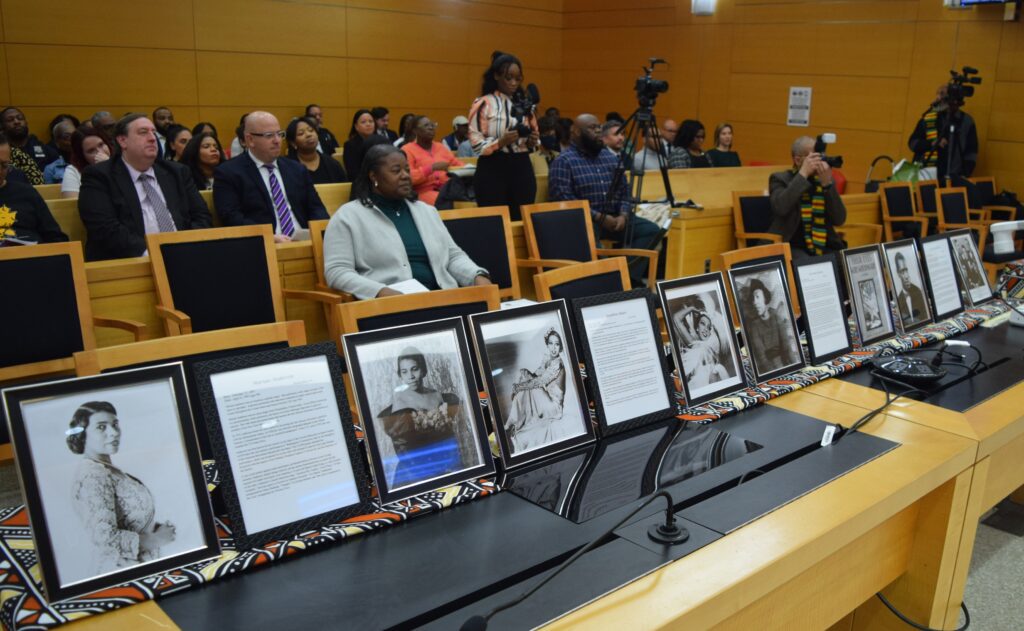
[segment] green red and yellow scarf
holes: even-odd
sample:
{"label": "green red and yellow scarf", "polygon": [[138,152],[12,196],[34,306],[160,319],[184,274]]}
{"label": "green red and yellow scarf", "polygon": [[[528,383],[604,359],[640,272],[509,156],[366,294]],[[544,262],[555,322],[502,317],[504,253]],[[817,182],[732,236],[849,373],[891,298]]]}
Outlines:
{"label": "green red and yellow scarf", "polygon": [[[934,147],[938,139],[938,128],[937,124],[938,118],[938,113],[933,107],[924,115],[923,120],[925,127],[925,136],[929,147]],[[930,149],[923,155],[923,165],[926,167],[932,167],[937,166],[937,149]]]}
{"label": "green red and yellow scarf", "polygon": [[805,247],[807,252],[813,255],[821,255],[826,247],[827,231],[825,219],[825,209],[824,190],[817,178],[813,177],[808,180],[813,186],[812,190],[804,192],[801,197],[801,218],[803,226]]}

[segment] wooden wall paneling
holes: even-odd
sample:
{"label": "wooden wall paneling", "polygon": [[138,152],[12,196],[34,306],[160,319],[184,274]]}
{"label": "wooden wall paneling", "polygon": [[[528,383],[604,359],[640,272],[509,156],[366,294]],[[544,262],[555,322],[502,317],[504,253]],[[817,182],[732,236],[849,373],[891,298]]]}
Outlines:
{"label": "wooden wall paneling", "polygon": [[[564,0],[500,0],[500,4],[521,8],[553,11],[561,13],[564,9]],[[489,4],[488,0],[466,0],[472,3]]]}
{"label": "wooden wall paneling", "polygon": [[[592,11],[614,11],[621,10],[623,6],[621,0],[564,0],[563,5],[563,13],[587,12]],[[664,7],[674,7],[676,3],[674,0],[633,0],[629,5],[635,9],[644,9]],[[689,5],[688,0],[685,4]]]}
{"label": "wooden wall paneling", "polygon": [[[714,127],[721,122],[731,121],[727,115],[730,90],[731,58],[734,28],[733,24],[714,24],[699,27],[699,46],[702,54],[700,70],[698,116],[708,129],[707,133],[706,148],[714,148]],[[734,138],[735,146],[738,152],[743,144],[742,138]],[[740,157],[746,159],[741,151]]]}
{"label": "wooden wall paneling", "polygon": [[[219,0],[215,2],[196,2],[195,7],[195,45],[199,50],[287,54],[304,56],[341,57],[346,56],[346,7],[321,4],[314,6],[299,3],[264,0]],[[304,64],[305,60],[291,59],[293,64]],[[382,46],[378,50],[390,48]]]}
{"label": "wooden wall paneling", "polygon": [[903,150],[905,156],[911,156],[906,143],[920,118],[935,98],[937,88],[949,80],[948,70],[952,66],[954,54],[953,49],[956,43],[956,23],[918,22],[914,27],[914,48],[912,60],[913,73],[909,74],[906,111],[904,119],[904,128],[905,134]]}
{"label": "wooden wall paneling", "polygon": [[[471,48],[468,41],[469,21],[462,19],[455,19],[404,13],[357,9],[348,9],[347,37],[349,54],[355,64],[357,59],[377,59],[466,63],[469,59]],[[499,25],[495,24],[487,30],[493,30]]]}
{"label": "wooden wall paneling", "polygon": [[1003,31],[996,74],[994,79],[998,81],[1005,81],[1024,82],[1024,23],[1018,22],[1007,22],[1002,25]]}
{"label": "wooden wall paneling", "polygon": [[978,69],[983,80],[982,84],[975,87],[975,95],[967,99],[964,110],[970,113],[975,120],[979,141],[983,144],[988,134],[992,100],[994,79],[998,62],[1000,43],[1003,30],[1001,22],[978,22],[959,23],[953,68],[960,70],[964,66],[970,66]]}
{"label": "wooden wall paneling", "polygon": [[917,19],[918,7],[918,0],[847,0],[828,2],[817,0],[806,0],[802,2],[751,4],[743,3],[742,10],[736,12],[736,21],[744,23],[761,24],[794,22],[799,23],[838,22],[912,22]]}
{"label": "wooden wall paneling", "polygon": [[6,47],[12,101],[25,105],[52,106],[76,105],[101,106],[107,110],[118,105],[144,103],[193,104],[198,103],[195,78],[196,70],[196,54],[190,50],[165,50],[137,48],[14,44],[8,43]]}
{"label": "wooden wall paneling", "polygon": [[567,30],[574,29],[583,29],[620,26],[621,27],[639,27],[644,26],[655,27],[675,24],[676,14],[675,7],[664,6],[644,9],[626,9],[602,11],[586,11],[566,13],[564,17],[563,28]]}
{"label": "wooden wall paneling", "polygon": [[678,27],[663,26],[659,27],[612,27],[576,30],[568,30],[564,32],[563,68],[569,72],[580,69],[630,70],[639,76],[641,66],[646,65],[650,57],[660,57],[674,64],[681,62],[675,56]]}
{"label": "wooden wall paneling", "polygon": [[[0,98],[5,103],[10,103],[10,84],[9,75],[7,69],[7,63],[6,44],[0,44]],[[0,24],[0,29],[2,29],[2,24]]]}
{"label": "wooden wall paneling", "polygon": [[1019,192],[1024,190],[1024,143],[1018,142],[1006,142],[989,140],[983,148],[980,157],[979,172],[994,176],[999,188]]}
{"label": "wooden wall paneling", "polygon": [[501,50],[513,53],[523,62],[526,72],[536,69],[563,70],[563,45],[562,30],[486,22],[476,22],[468,33],[458,33],[459,37],[469,40],[469,57],[458,61],[471,63],[479,67],[478,76],[489,65],[491,53],[495,50]]}
{"label": "wooden wall paneling", "polygon": [[673,28],[672,41],[673,45],[668,56],[661,56],[669,62],[668,67],[659,66],[654,75],[655,79],[669,80],[669,92],[659,97],[656,113],[660,119],[671,118],[679,124],[685,119],[699,118],[700,78],[703,57],[701,49],[700,33],[701,27],[689,25],[678,25]]}
{"label": "wooden wall paneling", "polygon": [[1024,82],[997,81],[992,87],[992,99],[988,130],[988,139],[993,140],[1024,143],[1024,119],[1021,115],[1024,110]]}
{"label": "wooden wall paneling", "polygon": [[917,17],[918,21],[931,21],[964,22],[984,20],[997,22],[1002,20],[1003,6],[999,5],[980,6],[958,9],[951,9],[944,7],[942,2],[927,0],[919,0],[919,5]]}
{"label": "wooden wall paneling", "polygon": [[375,105],[384,104],[389,108],[391,120],[390,126],[397,131],[400,117],[404,112],[447,108],[468,110],[471,102],[479,91],[479,78],[485,66],[476,67],[463,64],[444,64],[386,60],[349,60],[349,102]]}
{"label": "wooden wall paneling", "polygon": [[346,103],[348,74],[347,61],[341,58],[323,57],[298,58],[286,55],[200,51],[197,53],[198,67],[198,90],[201,104],[215,106],[242,106],[250,109],[303,106],[314,99],[335,105]]}
{"label": "wooden wall paneling", "polygon": [[[527,67],[525,79],[527,83],[536,83],[540,92],[541,100],[539,109],[541,114],[548,107],[553,106],[560,107],[563,117],[569,115],[561,106],[564,100],[564,93],[562,83],[563,74],[561,70],[556,71],[542,68]],[[483,65],[479,72],[475,72],[472,97],[479,95]],[[469,104],[465,108],[468,112]]]}
{"label": "wooden wall paneling", "polygon": [[348,0],[347,5],[351,8],[371,9],[383,11],[427,15],[476,21],[486,21],[507,24],[516,24],[561,29],[562,21],[562,13],[551,3],[539,2],[536,7],[507,2],[497,3],[469,1],[455,2],[448,0],[420,0],[414,3],[403,0]]}
{"label": "wooden wall paneling", "polygon": [[[603,118],[606,112],[614,110],[626,117],[637,107],[637,101],[633,86],[639,74],[638,70],[603,70],[599,69],[585,70],[579,69],[566,71],[563,75],[563,115],[585,112],[589,112]],[[656,111],[660,117],[666,116],[661,105]]]}
{"label": "wooden wall paneling", "polygon": [[194,49],[192,0],[168,0],[158,3],[141,3],[130,0],[109,0],[99,3],[76,0],[48,0],[44,3],[28,0],[5,0],[2,4],[3,16],[9,42],[47,44],[133,47],[151,49]]}

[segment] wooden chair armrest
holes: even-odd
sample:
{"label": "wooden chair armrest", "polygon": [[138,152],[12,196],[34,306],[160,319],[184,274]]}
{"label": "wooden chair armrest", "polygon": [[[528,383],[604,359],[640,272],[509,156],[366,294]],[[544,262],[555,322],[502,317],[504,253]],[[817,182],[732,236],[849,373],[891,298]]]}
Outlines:
{"label": "wooden chair armrest", "polygon": [[192,327],[191,318],[186,314],[178,310],[172,309],[159,305],[155,305],[154,308],[158,317],[173,322],[178,325],[181,334],[192,334]]}
{"label": "wooden chair armrest", "polygon": [[764,240],[773,243],[782,243],[782,236],[772,233],[749,232],[737,231],[734,233],[736,240],[751,240],[755,239]]}
{"label": "wooden chair armrest", "polygon": [[657,250],[621,248],[616,249],[598,249],[596,254],[600,257],[618,256],[629,257],[643,257],[649,259],[647,274],[647,286],[653,290],[656,286],[657,278],[657,268],[658,254]]}
{"label": "wooden chair armrest", "polygon": [[580,263],[579,261],[563,259],[540,259],[526,258],[516,260],[517,267],[532,268],[542,272],[546,268],[555,268],[566,267]]}
{"label": "wooden chair armrest", "polygon": [[881,224],[867,223],[847,223],[836,228],[836,232],[841,235],[844,235],[848,229],[861,230],[866,230],[871,231],[874,235],[873,243],[880,243],[882,239],[883,228]]}
{"label": "wooden chair armrest", "polygon": [[985,221],[989,221],[990,214],[988,210],[968,209],[968,215],[971,221],[976,222]]}
{"label": "wooden chair armrest", "polygon": [[113,318],[98,316],[93,316],[93,325],[97,327],[116,328],[132,333],[135,341],[139,341],[143,340],[147,327],[145,323],[137,321],[120,318]]}
{"label": "wooden chair armrest", "polygon": [[342,292],[311,290],[282,289],[282,294],[285,299],[306,300],[328,305],[341,304],[354,301],[354,297],[350,294]]}
{"label": "wooden chair armrest", "polygon": [[991,219],[994,213],[1005,213],[1007,216],[1003,219],[999,219],[999,221],[1011,221],[1016,220],[1017,208],[1012,206],[992,205],[987,205],[982,208],[989,213]]}

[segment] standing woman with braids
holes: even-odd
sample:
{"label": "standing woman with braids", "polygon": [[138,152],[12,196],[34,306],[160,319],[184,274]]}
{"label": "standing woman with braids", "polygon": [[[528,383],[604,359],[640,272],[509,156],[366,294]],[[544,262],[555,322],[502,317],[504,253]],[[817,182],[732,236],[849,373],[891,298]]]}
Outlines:
{"label": "standing woman with braids", "polygon": [[[522,63],[513,55],[495,50],[489,67],[483,75],[481,96],[474,101],[469,112],[469,138],[475,155],[479,156],[474,182],[478,206],[508,205],[513,221],[521,219],[519,206],[534,203],[536,195],[536,182],[529,153],[541,143],[536,118],[532,112],[521,119],[512,115],[512,97],[522,90],[523,78]],[[521,136],[515,127],[522,123],[531,130],[529,136]]]}

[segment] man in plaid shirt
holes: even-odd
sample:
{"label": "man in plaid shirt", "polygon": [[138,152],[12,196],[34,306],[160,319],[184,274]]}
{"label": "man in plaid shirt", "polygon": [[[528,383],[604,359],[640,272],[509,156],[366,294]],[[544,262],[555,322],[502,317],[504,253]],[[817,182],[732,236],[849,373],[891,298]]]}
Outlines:
{"label": "man in plaid shirt", "polygon": [[[585,200],[589,202],[597,239],[605,238],[613,240],[618,247],[652,249],[660,234],[658,226],[650,221],[632,214],[627,180],[624,174],[619,184],[621,189],[613,205],[607,199],[619,158],[610,151],[603,151],[600,122],[594,115],[582,114],[575,119],[571,132],[571,145],[551,163],[549,171],[549,197],[550,201]],[[647,259],[641,259],[629,267],[634,286],[639,286],[646,273]]]}

